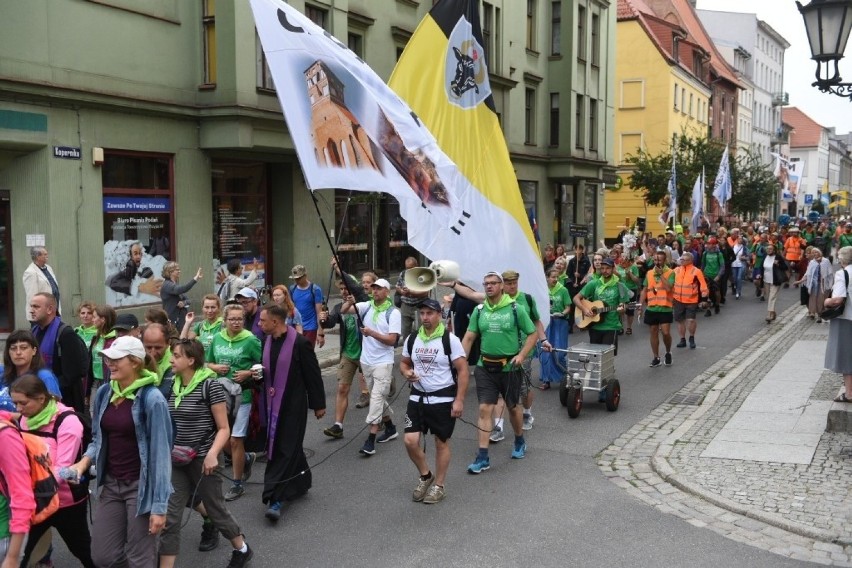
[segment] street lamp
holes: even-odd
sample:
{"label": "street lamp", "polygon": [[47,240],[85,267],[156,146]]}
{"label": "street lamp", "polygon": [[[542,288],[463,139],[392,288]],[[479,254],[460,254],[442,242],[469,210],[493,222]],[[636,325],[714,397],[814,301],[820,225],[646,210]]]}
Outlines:
{"label": "street lamp", "polygon": [[812,85],[821,91],[852,99],[852,83],[843,83],[839,73],[838,64],[843,57],[852,26],[852,0],[813,0],[804,7],[800,2],[796,2],[805,24],[813,60],[817,61],[816,80]]}

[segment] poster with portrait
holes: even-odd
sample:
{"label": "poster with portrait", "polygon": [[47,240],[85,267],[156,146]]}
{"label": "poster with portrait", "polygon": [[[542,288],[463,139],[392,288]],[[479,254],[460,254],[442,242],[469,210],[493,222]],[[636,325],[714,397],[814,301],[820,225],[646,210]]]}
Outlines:
{"label": "poster with portrait", "polygon": [[160,303],[160,290],[163,281],[162,268],[172,257],[171,222],[171,203],[169,198],[154,198],[105,196],[103,200],[104,232],[104,266],[105,302],[117,308],[145,304]]}

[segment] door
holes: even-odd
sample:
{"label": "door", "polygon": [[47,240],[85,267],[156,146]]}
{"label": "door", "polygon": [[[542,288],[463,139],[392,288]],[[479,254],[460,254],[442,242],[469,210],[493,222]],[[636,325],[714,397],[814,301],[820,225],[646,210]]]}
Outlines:
{"label": "door", "polygon": [[0,190],[0,333],[5,334],[13,330],[14,324],[13,280],[12,271],[13,264],[11,240],[10,211],[10,199],[8,190]]}

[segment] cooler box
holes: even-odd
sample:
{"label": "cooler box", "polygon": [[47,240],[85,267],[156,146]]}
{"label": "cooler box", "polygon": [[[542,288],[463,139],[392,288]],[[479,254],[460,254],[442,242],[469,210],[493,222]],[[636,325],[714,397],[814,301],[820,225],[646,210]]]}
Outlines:
{"label": "cooler box", "polygon": [[584,343],[580,343],[569,347],[567,354],[567,374],[569,378],[577,374],[584,383],[584,388],[595,388],[600,390],[610,380],[615,378],[615,346]]}

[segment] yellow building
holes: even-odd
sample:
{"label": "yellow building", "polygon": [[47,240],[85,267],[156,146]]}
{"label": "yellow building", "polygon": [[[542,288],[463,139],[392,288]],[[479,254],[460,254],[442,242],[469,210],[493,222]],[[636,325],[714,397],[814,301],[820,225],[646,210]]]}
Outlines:
{"label": "yellow building", "polygon": [[[615,158],[621,188],[607,188],[604,205],[605,238],[615,238],[628,218],[631,224],[639,217],[646,217],[647,230],[656,233],[664,229],[658,220],[662,207],[649,205],[644,201],[642,191],[633,191],[629,186],[631,170],[626,158],[638,154],[640,149],[654,155],[670,151],[673,135],[708,136],[718,129],[711,127],[711,85],[721,82],[736,84],[732,71],[719,58],[703,29],[696,31],[694,10],[687,1],[671,0],[619,0],[617,16],[615,98]],[[729,122],[723,108],[717,108],[717,116],[721,116],[721,137],[726,138],[734,133],[723,128]]]}

